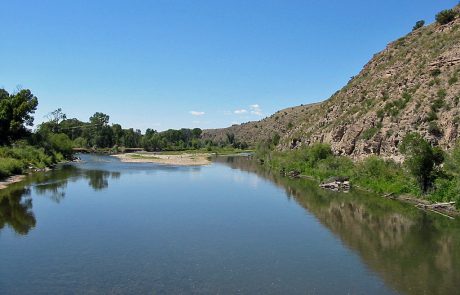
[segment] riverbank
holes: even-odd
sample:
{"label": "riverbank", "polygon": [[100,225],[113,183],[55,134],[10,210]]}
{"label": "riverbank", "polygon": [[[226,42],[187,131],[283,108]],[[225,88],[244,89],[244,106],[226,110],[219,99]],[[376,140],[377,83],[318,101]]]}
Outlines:
{"label": "riverbank", "polygon": [[14,176],[7,177],[7,178],[0,181],[0,190],[8,187],[8,185],[22,181],[27,176],[23,175],[12,175]]}
{"label": "riverbank", "polygon": [[211,163],[210,157],[214,154],[208,153],[190,153],[170,154],[142,152],[143,153],[130,153],[111,155],[117,158],[122,162],[137,163],[155,163],[168,165],[189,166],[198,166],[207,165]]}
{"label": "riverbank", "polygon": [[339,179],[349,181],[353,187],[362,189],[392,199],[413,204],[420,209],[444,214],[452,216],[459,216],[460,198],[457,192],[460,182],[456,168],[457,159],[455,150],[445,155],[448,164],[442,167],[437,167],[430,176],[430,184],[429,189],[423,190],[417,177],[411,174],[409,170],[405,165],[373,156],[367,158],[361,161],[354,161],[347,157],[334,155],[328,145],[318,144],[300,149],[280,152],[268,149],[256,151],[256,157],[262,165],[277,173],[288,176],[306,177],[314,179],[321,183],[327,182],[331,179]]}
{"label": "riverbank", "polygon": [[44,148],[28,145],[17,145],[13,146],[0,146],[0,189],[6,188],[9,184],[17,182],[21,180],[29,173],[47,171],[52,168],[58,163],[66,161],[66,158],[59,152],[52,150],[45,152]]}

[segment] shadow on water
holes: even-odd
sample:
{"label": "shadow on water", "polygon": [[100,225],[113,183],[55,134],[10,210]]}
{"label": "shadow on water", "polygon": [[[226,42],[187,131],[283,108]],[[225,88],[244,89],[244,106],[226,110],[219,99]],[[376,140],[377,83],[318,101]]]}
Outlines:
{"label": "shadow on water", "polygon": [[390,285],[400,292],[406,294],[457,294],[460,286],[460,222],[418,210],[412,206],[383,198],[367,193],[353,191],[347,194],[331,192],[318,188],[317,183],[303,179],[290,179],[273,173],[262,167],[255,161],[249,160],[245,157],[221,157],[214,160],[232,168],[255,173],[271,181],[285,190],[288,197],[294,199],[297,203],[315,216],[317,220],[341,240],[343,244],[353,251],[358,254],[367,267],[378,274]]}

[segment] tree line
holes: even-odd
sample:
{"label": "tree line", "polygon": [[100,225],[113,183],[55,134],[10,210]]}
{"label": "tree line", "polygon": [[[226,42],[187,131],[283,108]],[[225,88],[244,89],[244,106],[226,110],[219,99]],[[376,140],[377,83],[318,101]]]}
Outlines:
{"label": "tree line", "polygon": [[233,134],[227,134],[227,139],[217,142],[202,139],[202,130],[198,128],[171,129],[159,132],[149,128],[143,135],[140,129],[124,128],[118,123],[110,123],[110,116],[101,112],[96,112],[86,121],[82,121],[76,118],[70,118],[59,108],[47,115],[47,120],[37,126],[35,132],[30,131],[34,120],[33,115],[38,105],[38,99],[27,89],[10,94],[4,89],[0,89],[0,146],[10,145],[20,140],[24,140],[31,145],[44,148],[46,152],[57,151],[66,157],[70,156],[72,148],[110,149],[127,148],[143,148],[148,151],[180,150],[210,148],[217,147],[248,148],[246,143],[236,141]]}

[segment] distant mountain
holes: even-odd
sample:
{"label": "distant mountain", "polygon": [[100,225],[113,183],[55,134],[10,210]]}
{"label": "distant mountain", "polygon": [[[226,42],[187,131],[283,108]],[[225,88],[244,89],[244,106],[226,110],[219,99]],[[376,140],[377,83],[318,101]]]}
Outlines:
{"label": "distant mountain", "polygon": [[[282,137],[278,149],[291,149],[317,142],[329,143],[336,154],[346,155],[356,158],[362,158],[372,154],[399,159],[398,144],[407,133],[414,131],[420,133],[434,145],[438,145],[445,149],[451,148],[459,136],[460,111],[460,19],[457,15],[454,20],[444,25],[437,23],[416,29],[407,35],[391,43],[381,52],[375,55],[364,67],[358,75],[351,79],[347,85],[324,102],[284,109],[260,121],[236,125],[222,129],[204,130],[203,137],[218,140],[224,140],[227,133],[234,133],[236,140],[253,143],[270,138],[277,134]],[[456,6],[453,11],[460,12],[460,7]]]}

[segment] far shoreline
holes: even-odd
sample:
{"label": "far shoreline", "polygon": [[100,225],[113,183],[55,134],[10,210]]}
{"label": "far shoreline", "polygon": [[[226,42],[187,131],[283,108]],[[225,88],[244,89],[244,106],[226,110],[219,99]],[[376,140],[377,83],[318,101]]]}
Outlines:
{"label": "far shoreline", "polygon": [[209,153],[192,153],[170,154],[166,154],[151,152],[143,152],[139,153],[127,153],[110,155],[117,158],[122,162],[131,163],[154,163],[166,165],[185,166],[203,166],[211,164],[210,158],[215,154]]}

